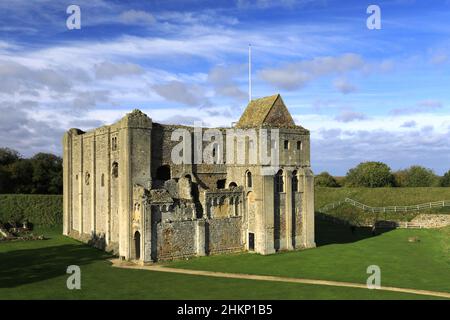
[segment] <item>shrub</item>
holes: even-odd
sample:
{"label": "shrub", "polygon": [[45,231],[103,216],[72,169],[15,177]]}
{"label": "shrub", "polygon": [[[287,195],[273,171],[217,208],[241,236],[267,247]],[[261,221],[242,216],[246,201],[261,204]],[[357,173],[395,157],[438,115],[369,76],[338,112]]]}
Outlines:
{"label": "shrub", "polygon": [[438,185],[438,178],[434,172],[430,169],[420,166],[411,166],[410,168],[403,170],[399,171],[394,174],[395,178],[396,186],[405,187],[430,187]]}
{"label": "shrub", "polygon": [[323,172],[321,173],[315,177],[315,186],[324,187],[339,187],[341,186],[337,183],[336,179],[327,172]]}
{"label": "shrub", "polygon": [[393,186],[394,180],[390,167],[383,163],[379,162],[363,162],[356,167],[349,170],[346,176],[346,185],[353,187],[384,187]]}

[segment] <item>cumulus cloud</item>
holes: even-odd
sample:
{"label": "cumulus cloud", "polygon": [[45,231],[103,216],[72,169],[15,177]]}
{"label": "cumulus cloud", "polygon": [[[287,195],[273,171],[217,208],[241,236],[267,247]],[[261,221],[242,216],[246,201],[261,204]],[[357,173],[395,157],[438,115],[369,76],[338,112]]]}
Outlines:
{"label": "cumulus cloud", "polygon": [[402,124],[401,127],[404,128],[413,128],[417,126],[417,122],[413,120],[409,121],[407,121]]}
{"label": "cumulus cloud", "polygon": [[160,121],[158,122],[165,124],[178,124],[191,126],[195,125],[201,122],[203,126],[210,126],[206,123],[204,123],[202,119],[198,117],[181,115],[174,115],[170,117]]}
{"label": "cumulus cloud", "polygon": [[335,120],[341,122],[347,123],[349,122],[365,120],[368,118],[365,114],[358,112],[357,112],[350,110],[342,110],[340,114],[335,117]]}
{"label": "cumulus cloud", "polygon": [[321,57],[310,60],[286,64],[278,68],[270,68],[262,70],[259,75],[264,80],[280,88],[288,90],[295,90],[303,87],[308,83],[322,76],[337,74],[341,74],[348,71],[361,70],[366,64],[360,55],[349,53],[336,57]]}
{"label": "cumulus cloud", "polygon": [[[319,172],[325,170],[337,175],[344,175],[347,170],[364,161],[384,161],[395,170],[417,164],[432,167],[438,172],[444,172],[448,170],[448,163],[450,151],[450,131],[444,132],[428,131],[426,135],[419,129],[400,132],[380,129],[371,131],[365,130],[347,131],[340,129],[322,129],[312,133],[312,157],[313,169]],[[445,159],[434,156],[437,154],[443,155]]]}
{"label": "cumulus cloud", "polygon": [[340,78],[341,79],[336,79],[333,83],[334,88],[340,92],[344,94],[348,94],[357,91],[357,87],[347,81],[346,79]]}
{"label": "cumulus cloud", "polygon": [[[45,150],[60,154],[60,141],[64,131],[55,123],[34,119],[29,111],[30,106],[29,102],[7,102],[0,104],[0,114],[3,114],[0,118],[0,132],[5,133],[0,135],[0,146],[6,146],[18,150],[26,156]],[[34,102],[30,105],[34,107]]]}
{"label": "cumulus cloud", "polygon": [[435,111],[443,107],[443,103],[441,101],[435,100],[423,100],[418,102],[414,105],[410,107],[400,108],[396,108],[391,110],[390,113],[396,115],[406,114],[421,113],[427,113]]}
{"label": "cumulus cloud", "polygon": [[47,90],[59,93],[68,91],[72,86],[72,81],[80,76],[84,77],[85,76],[80,70],[80,73],[70,77],[61,70],[57,70],[48,68],[34,69],[12,61],[6,61],[2,60],[0,63],[0,77],[2,80],[2,84],[0,87],[0,92],[11,94],[24,90],[47,89]]}
{"label": "cumulus cloud", "polygon": [[449,58],[448,54],[440,52],[441,53],[436,53],[432,55],[430,59],[430,63],[436,65],[440,65],[446,63],[449,59]]}
{"label": "cumulus cloud", "polygon": [[140,75],[144,73],[144,70],[139,65],[128,63],[119,63],[103,62],[95,65],[95,74],[97,79],[107,79],[109,80],[118,77],[137,75]]}
{"label": "cumulus cloud", "polygon": [[235,79],[246,72],[246,67],[242,65],[235,65],[233,66],[217,66],[211,69],[208,75],[208,82],[212,84],[216,93],[221,96],[230,97],[239,101],[244,100],[247,96],[246,92],[240,89],[239,85]]}
{"label": "cumulus cloud", "polygon": [[433,100],[422,100],[424,101],[419,101],[417,104],[418,107],[430,109],[438,109],[443,107],[443,105],[441,101]]}
{"label": "cumulus cloud", "polygon": [[152,87],[155,92],[159,95],[167,100],[181,103],[185,105],[194,106],[199,106],[197,107],[208,105],[210,104],[209,100],[204,96],[202,88],[196,85],[187,84],[177,80],[173,80],[163,84],[153,85]]}
{"label": "cumulus cloud", "polygon": [[110,98],[110,92],[107,90],[95,90],[91,91],[84,91],[76,92],[73,99],[72,104],[73,111],[78,112],[81,110],[86,110],[95,107],[99,103],[105,103],[109,102]]}
{"label": "cumulus cloud", "polygon": [[310,3],[319,2],[314,0],[258,0],[254,1],[248,0],[237,0],[237,7],[241,9],[265,9],[277,7],[292,8],[295,6],[302,6],[306,5]]}
{"label": "cumulus cloud", "polygon": [[139,10],[129,10],[122,12],[119,16],[119,21],[125,24],[147,25],[150,25],[155,23],[156,21],[155,17],[150,13],[145,11]]}

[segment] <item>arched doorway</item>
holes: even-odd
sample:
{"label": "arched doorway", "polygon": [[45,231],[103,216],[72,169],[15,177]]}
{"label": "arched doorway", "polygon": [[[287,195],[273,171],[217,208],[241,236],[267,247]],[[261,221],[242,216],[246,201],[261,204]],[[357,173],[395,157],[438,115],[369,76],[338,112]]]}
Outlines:
{"label": "arched doorway", "polygon": [[137,231],[134,233],[134,237],[135,255],[135,259],[138,260],[140,259],[140,252],[141,254],[140,245],[140,233],[141,232]]}

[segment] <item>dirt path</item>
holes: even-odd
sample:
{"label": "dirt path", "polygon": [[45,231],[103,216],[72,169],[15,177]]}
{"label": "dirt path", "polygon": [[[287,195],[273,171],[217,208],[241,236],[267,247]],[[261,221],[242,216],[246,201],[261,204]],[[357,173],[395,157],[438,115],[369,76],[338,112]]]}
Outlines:
{"label": "dirt path", "polygon": [[[282,282],[306,284],[324,285],[328,286],[345,287],[367,289],[365,284],[335,281],[310,279],[294,278],[273,276],[246,274],[230,273],[195,270],[165,267],[160,265],[149,265],[143,266],[130,263],[124,263],[117,259],[110,259],[114,267],[133,269],[137,269],[161,272],[165,272],[183,274],[224,278],[241,279]],[[425,290],[382,286],[379,290],[414,294],[441,297],[450,299],[450,293]]]}

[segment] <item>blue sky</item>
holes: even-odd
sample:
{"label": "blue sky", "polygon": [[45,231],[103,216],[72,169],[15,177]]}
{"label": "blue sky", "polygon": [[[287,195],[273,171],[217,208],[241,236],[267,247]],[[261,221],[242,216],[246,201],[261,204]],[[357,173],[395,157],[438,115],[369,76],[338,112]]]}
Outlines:
{"label": "blue sky", "polygon": [[[450,169],[450,25],[450,1],[421,1],[405,0],[383,1],[286,0],[186,1],[117,1],[95,0],[86,1],[15,0],[0,2],[0,145],[17,149],[26,157],[42,150],[61,154],[61,136],[70,127],[88,129],[113,122],[134,108],[140,108],[157,122],[190,124],[200,120],[209,126],[227,126],[238,119],[247,103],[247,44],[252,43],[253,61],[253,96],[258,97],[280,93],[297,123],[311,130],[313,168],[315,172],[328,171],[336,175],[344,175],[348,169],[362,161],[374,160],[387,162],[394,170],[417,164],[432,168],[439,174]],[[71,3],[81,7],[81,30],[68,30],[66,9]],[[368,30],[366,9],[373,3],[381,8],[381,30]]]}

